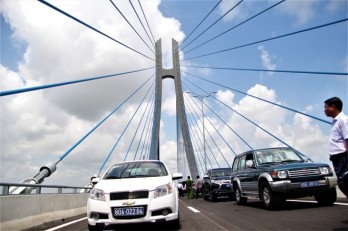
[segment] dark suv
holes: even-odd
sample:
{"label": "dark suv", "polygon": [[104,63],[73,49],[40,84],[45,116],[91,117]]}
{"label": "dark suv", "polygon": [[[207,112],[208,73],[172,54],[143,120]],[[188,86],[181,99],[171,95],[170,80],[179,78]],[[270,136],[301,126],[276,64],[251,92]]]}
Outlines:
{"label": "dark suv", "polygon": [[328,164],[318,163],[314,163],[310,161],[305,157],[296,151],[290,148],[267,148],[269,149],[252,150],[236,156],[233,163],[231,177],[237,205],[241,205],[246,203],[248,198],[259,198],[267,209],[274,209],[279,207],[287,198],[296,198],[310,196],[314,196],[318,203],[324,205],[332,205],[336,200],[337,195],[336,192],[337,178],[333,176],[333,173]]}
{"label": "dark suv", "polygon": [[216,200],[217,198],[223,196],[227,196],[231,199],[233,198],[233,194],[231,184],[231,168],[215,168],[213,169],[209,169],[203,179],[203,195],[205,200],[217,201]]}

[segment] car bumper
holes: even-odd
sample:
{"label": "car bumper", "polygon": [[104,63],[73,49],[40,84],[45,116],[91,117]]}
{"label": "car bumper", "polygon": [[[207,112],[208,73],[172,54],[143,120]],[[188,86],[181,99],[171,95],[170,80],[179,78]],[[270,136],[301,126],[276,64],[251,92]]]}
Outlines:
{"label": "car bumper", "polygon": [[[307,185],[302,184],[307,182],[296,182],[292,183],[290,180],[276,181],[269,182],[269,184],[273,192],[277,192],[286,193],[292,191],[290,190],[299,189],[305,189],[312,188],[316,187],[327,188],[335,187],[337,184],[337,178],[335,177],[326,177],[325,179],[316,181],[308,181]],[[315,182],[315,184],[313,183],[311,182]]]}
{"label": "car bumper", "polygon": [[[109,225],[120,224],[143,223],[151,223],[169,221],[178,219],[178,203],[177,196],[171,195],[161,197],[157,198],[150,197],[145,199],[127,200],[101,201],[89,199],[87,205],[87,211],[88,223],[93,226],[98,224]],[[137,207],[146,206],[145,215],[141,217],[135,218],[115,218],[113,215],[113,208],[121,207],[125,207],[124,203],[127,201],[131,201],[135,203],[128,207]],[[93,213],[101,214],[100,219],[93,219],[92,216]],[[165,209],[169,209],[172,211],[166,215],[162,215],[161,212]]]}

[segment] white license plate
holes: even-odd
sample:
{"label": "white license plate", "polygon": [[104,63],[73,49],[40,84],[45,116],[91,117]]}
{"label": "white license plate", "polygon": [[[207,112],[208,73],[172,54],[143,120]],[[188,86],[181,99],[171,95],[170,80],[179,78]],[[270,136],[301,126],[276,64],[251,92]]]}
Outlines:
{"label": "white license plate", "polygon": [[300,186],[301,188],[314,187],[319,185],[319,182],[317,181],[307,181],[309,182],[304,182],[300,183]]}
{"label": "white license plate", "polygon": [[133,216],[144,215],[144,208],[142,207],[130,207],[128,208],[114,208],[114,216]]}

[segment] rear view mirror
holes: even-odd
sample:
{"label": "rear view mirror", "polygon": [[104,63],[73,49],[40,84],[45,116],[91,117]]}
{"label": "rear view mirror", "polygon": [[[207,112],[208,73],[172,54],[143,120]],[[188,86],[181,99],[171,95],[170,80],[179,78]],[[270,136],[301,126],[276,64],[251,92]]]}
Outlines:
{"label": "rear view mirror", "polygon": [[174,180],[182,179],[183,177],[181,173],[173,173],[172,178]]}
{"label": "rear view mirror", "polygon": [[98,183],[100,181],[100,177],[95,177],[91,179],[91,182],[94,184]]}
{"label": "rear view mirror", "polygon": [[247,160],[246,163],[246,167],[249,168],[254,168],[255,167],[254,162],[253,160]]}

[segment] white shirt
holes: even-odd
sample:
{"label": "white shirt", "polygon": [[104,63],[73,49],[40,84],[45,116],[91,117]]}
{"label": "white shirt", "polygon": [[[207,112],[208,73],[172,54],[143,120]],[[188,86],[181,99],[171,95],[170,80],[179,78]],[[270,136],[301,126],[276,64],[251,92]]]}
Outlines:
{"label": "white shirt", "polygon": [[345,142],[348,138],[348,117],[342,112],[341,112],[333,119],[330,138],[329,146],[328,151],[330,155],[333,155],[341,153],[347,151],[347,147],[345,147]]}

